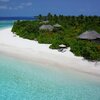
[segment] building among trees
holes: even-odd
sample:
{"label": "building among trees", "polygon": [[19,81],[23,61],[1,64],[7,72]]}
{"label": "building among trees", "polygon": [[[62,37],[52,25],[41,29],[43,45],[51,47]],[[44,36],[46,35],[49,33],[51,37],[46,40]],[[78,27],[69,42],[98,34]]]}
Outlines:
{"label": "building among trees", "polygon": [[78,38],[86,40],[96,41],[94,42],[100,43],[100,34],[95,31],[87,31],[78,36]]}
{"label": "building among trees", "polygon": [[54,27],[51,25],[43,25],[39,27],[39,30],[44,30],[53,31]]}
{"label": "building among trees", "polygon": [[95,31],[87,31],[78,36],[78,38],[87,40],[91,40],[100,39],[100,34]]}

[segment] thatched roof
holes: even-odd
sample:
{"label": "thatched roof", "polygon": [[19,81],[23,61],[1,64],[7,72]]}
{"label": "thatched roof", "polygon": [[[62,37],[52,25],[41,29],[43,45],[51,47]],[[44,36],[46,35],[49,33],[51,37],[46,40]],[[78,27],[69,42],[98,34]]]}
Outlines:
{"label": "thatched roof", "polygon": [[52,26],[57,27],[58,27],[58,28],[62,26],[60,24],[56,24]]}
{"label": "thatched roof", "polygon": [[83,33],[79,36],[78,37],[78,38],[83,39],[93,40],[99,38],[100,38],[100,34],[95,31],[87,31]]}
{"label": "thatched roof", "polygon": [[42,27],[41,25],[39,29],[42,30],[46,30],[53,31],[54,27],[51,25],[42,25]]}

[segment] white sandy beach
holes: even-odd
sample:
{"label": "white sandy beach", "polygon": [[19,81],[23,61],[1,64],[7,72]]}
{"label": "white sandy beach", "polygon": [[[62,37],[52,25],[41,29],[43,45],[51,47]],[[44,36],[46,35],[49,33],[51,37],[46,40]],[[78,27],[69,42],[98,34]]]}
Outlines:
{"label": "white sandy beach", "polygon": [[65,68],[67,71],[67,67],[68,68],[82,72],[88,73],[100,76],[100,62],[88,62],[88,61],[83,59],[83,57],[78,57],[74,56],[74,55],[71,51],[70,53],[70,48],[67,49],[66,52],[63,53],[59,52],[56,50],[49,49],[49,46],[51,45],[44,44],[40,44],[36,41],[33,41],[21,38],[19,36],[15,36],[11,31],[11,28],[8,28],[0,30],[0,53],[7,54],[7,55],[19,58],[23,58],[22,59],[38,63],[55,66],[60,66],[58,67]]}

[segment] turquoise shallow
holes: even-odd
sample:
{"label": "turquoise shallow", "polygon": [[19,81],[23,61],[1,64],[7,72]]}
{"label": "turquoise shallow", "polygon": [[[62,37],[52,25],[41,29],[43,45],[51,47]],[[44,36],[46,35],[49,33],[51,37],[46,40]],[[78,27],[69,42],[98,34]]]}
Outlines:
{"label": "turquoise shallow", "polygon": [[0,29],[1,29],[12,26],[14,22],[14,20],[10,21],[0,21]]}
{"label": "turquoise shallow", "polygon": [[[84,74],[77,73],[73,71],[67,70],[62,70],[58,68],[54,67],[49,67],[32,64],[21,61],[17,59],[13,59],[13,58],[1,55],[0,56],[0,100],[100,100],[100,83],[99,81],[95,81],[92,79],[86,78],[86,77]],[[87,76],[88,77],[89,77],[88,75]]]}
{"label": "turquoise shallow", "polygon": [[[85,73],[85,74],[66,69],[67,70],[60,69],[62,68],[57,68],[57,66],[53,67],[54,66],[49,67],[44,65],[44,66],[19,60],[11,57],[5,56],[2,54],[0,54],[0,100],[100,100],[100,81],[94,76],[89,75]],[[10,22],[6,24],[6,22],[2,22],[0,25],[3,27],[7,27],[12,25],[12,21],[10,24]]]}

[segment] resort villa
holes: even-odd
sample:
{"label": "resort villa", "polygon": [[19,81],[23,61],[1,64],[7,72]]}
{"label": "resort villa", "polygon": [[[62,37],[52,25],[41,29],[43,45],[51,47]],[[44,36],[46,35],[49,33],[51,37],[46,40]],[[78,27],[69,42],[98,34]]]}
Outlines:
{"label": "resort villa", "polygon": [[54,27],[51,25],[43,25],[41,26],[40,26],[39,30],[46,30],[53,31]]}
{"label": "resort villa", "polygon": [[87,31],[78,36],[79,39],[88,40],[95,41],[93,42],[100,43],[100,34],[95,31]]}
{"label": "resort villa", "polygon": [[[39,29],[40,30],[46,30],[51,31],[55,30],[53,31],[61,30],[62,28],[63,27],[59,24],[56,24],[52,26],[53,25],[47,24],[46,25],[44,24],[40,26]],[[47,21],[46,20],[46,22],[47,22]]]}
{"label": "resort villa", "polygon": [[83,33],[78,37],[81,39],[91,40],[100,39],[100,34],[95,31],[87,31]]}

